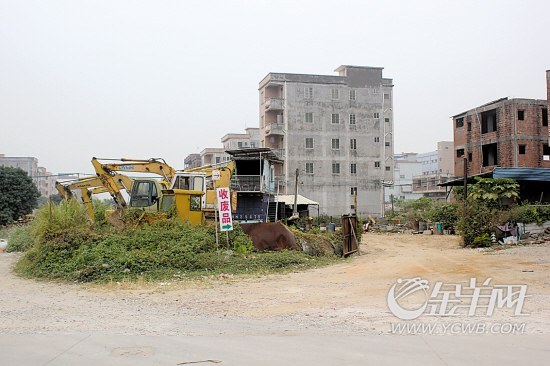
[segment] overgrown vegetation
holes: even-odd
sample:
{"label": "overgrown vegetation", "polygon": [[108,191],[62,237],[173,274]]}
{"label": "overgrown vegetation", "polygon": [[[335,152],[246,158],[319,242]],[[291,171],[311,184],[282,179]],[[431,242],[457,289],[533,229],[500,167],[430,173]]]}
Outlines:
{"label": "overgrown vegetation", "polygon": [[11,227],[7,233],[6,238],[8,240],[8,244],[6,248],[6,252],[21,252],[26,250],[31,247],[34,243],[34,238],[31,225],[22,225],[18,226]]}
{"label": "overgrown vegetation", "polygon": [[307,268],[329,263],[335,260],[336,256],[322,257],[314,257],[302,252],[291,251],[254,253],[250,240],[237,224],[229,236],[231,248],[227,248],[224,235],[220,239],[220,248],[216,247],[215,238],[215,229],[213,225],[194,227],[174,219],[160,219],[152,224],[130,225],[123,229],[115,229],[109,225],[96,221],[95,225],[90,225],[86,217],[85,209],[74,200],[50,207],[45,206],[39,210],[32,225],[32,232],[36,241],[16,265],[17,273],[29,277],[79,281],[104,281],[141,278],[156,280],[185,276],[216,275],[224,273],[239,274],[259,274]]}
{"label": "overgrown vegetation", "polygon": [[516,223],[519,217],[518,213],[522,211],[515,206],[516,201],[519,196],[519,185],[514,181],[510,179],[500,179],[480,178],[478,177],[475,184],[468,187],[469,193],[466,202],[461,197],[462,191],[457,189],[456,196],[459,200],[459,218],[457,223],[457,227],[463,239],[463,244],[466,246],[478,247],[489,246],[491,243],[489,235],[495,230],[495,226],[509,222]]}

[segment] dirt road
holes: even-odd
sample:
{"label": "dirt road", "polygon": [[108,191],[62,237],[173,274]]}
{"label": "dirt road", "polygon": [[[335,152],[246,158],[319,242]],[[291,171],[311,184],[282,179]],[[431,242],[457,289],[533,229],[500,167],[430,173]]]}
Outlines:
{"label": "dirt road", "polygon": [[[369,234],[364,237],[363,255],[333,266],[285,275],[277,275],[243,279],[212,278],[199,283],[174,282],[132,288],[124,284],[99,287],[79,284],[61,284],[31,281],[16,277],[9,271],[18,256],[10,254],[0,254],[0,320],[0,333],[43,333],[100,332],[105,334],[188,335],[236,334],[243,335],[294,334],[322,333],[327,334],[377,334],[390,332],[390,323],[398,321],[387,308],[386,297],[389,287],[399,278],[421,277],[432,282],[438,281],[467,284],[472,276],[481,281],[491,277],[493,284],[527,284],[529,289],[524,311],[531,314],[523,318],[528,333],[550,333],[550,244],[514,248],[498,251],[488,251],[459,248],[457,237],[395,234],[391,235]],[[510,312],[502,310],[489,320],[517,322]]]}

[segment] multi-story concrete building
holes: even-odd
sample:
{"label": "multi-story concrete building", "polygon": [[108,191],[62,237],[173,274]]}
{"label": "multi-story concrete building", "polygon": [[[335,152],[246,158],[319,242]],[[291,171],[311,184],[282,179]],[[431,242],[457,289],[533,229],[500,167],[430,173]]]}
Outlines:
{"label": "multi-story concrete building", "polygon": [[453,141],[441,141],[437,143],[437,150],[426,153],[418,154],[418,159],[422,164],[422,173],[414,177],[412,186],[414,195],[419,195],[437,200],[446,200],[447,196],[447,188],[438,186],[438,184],[443,183],[450,179],[454,176],[454,146]]}
{"label": "multi-story concrete building", "polygon": [[221,143],[223,144],[223,148],[206,148],[201,151],[200,154],[189,154],[184,160],[184,165],[185,169],[197,167],[203,165],[216,164],[226,162],[230,160],[230,155],[226,153],[226,151],[260,147],[259,146],[259,128],[252,128],[250,127],[245,129],[246,133],[242,134],[234,133],[228,133],[221,138]]}
{"label": "multi-story concrete building", "polygon": [[230,160],[230,156],[226,153],[224,148],[205,148],[200,152],[201,164],[202,165],[219,164]]}
{"label": "multi-story concrete building", "polygon": [[413,177],[417,176],[422,174],[423,163],[417,159],[418,153],[403,153],[394,155],[394,174],[393,185],[385,189],[386,210],[389,204],[397,199],[406,200],[412,200],[420,198],[423,194],[413,193]]}
{"label": "multi-story concrete building", "polygon": [[3,154],[0,154],[0,166],[7,166],[19,168],[26,172],[29,177],[31,178],[42,196],[48,197],[54,193],[54,185],[52,182],[52,174],[44,167],[38,166],[38,159],[34,157],[7,157]]}
{"label": "multi-story concrete building", "polygon": [[233,150],[249,148],[255,148],[259,147],[259,128],[246,128],[244,134],[229,133],[225,135],[220,139],[226,151]]}
{"label": "multi-story concrete building", "polygon": [[201,158],[200,154],[195,153],[193,154],[189,154],[184,160],[184,169],[188,169],[195,168],[201,166]]}
{"label": "multi-story concrete building", "polygon": [[338,76],[280,73],[269,73],[259,84],[260,130],[260,145],[274,150],[284,163],[275,173],[286,193],[293,193],[295,185],[295,170],[299,171],[299,193],[319,203],[321,214],[338,215],[352,211],[355,191],[358,199],[357,211],[361,215],[371,214],[378,215],[383,214],[384,184],[393,180],[393,79],[383,78],[382,67],[341,66],[336,69]]}
{"label": "multi-story concrete building", "polygon": [[492,170],[496,166],[507,168],[521,167],[544,168],[550,168],[550,157],[548,119],[548,105],[546,100],[520,99],[514,99],[502,98],[456,115],[452,118],[454,133],[454,176],[464,176],[464,158],[467,158],[468,173],[472,175]]}

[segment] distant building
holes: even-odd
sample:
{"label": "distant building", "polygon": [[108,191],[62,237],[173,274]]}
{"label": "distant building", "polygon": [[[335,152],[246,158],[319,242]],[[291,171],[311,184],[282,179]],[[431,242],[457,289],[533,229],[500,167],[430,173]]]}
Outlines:
{"label": "distant building", "polygon": [[196,153],[192,154],[189,154],[184,160],[184,169],[188,169],[195,168],[201,166],[201,155]]}
{"label": "distant building", "polygon": [[417,160],[418,153],[403,153],[394,155],[394,173],[393,186],[385,188],[385,200],[387,204],[398,199],[404,200],[419,199],[423,194],[413,193],[413,177],[422,174],[423,163]]}
{"label": "distant building", "polygon": [[300,173],[298,193],[318,202],[321,214],[338,215],[354,211],[354,193],[357,192],[358,214],[363,215],[371,214],[379,216],[383,214],[384,202],[383,184],[393,180],[393,80],[383,77],[383,68],[345,65],[337,68],[338,75],[323,75],[280,73],[270,73],[259,82],[260,146],[271,148],[284,163],[276,167],[275,176],[286,194],[294,193],[296,170]]}
{"label": "distant building", "polygon": [[224,148],[204,148],[200,153],[201,165],[219,164],[230,160],[230,156],[226,153]]}
{"label": "distant building", "polygon": [[542,168],[550,168],[550,157],[548,119],[548,105],[546,100],[522,99],[514,99],[502,98],[477,107],[456,115],[452,118],[454,133],[454,176],[464,176],[464,158],[466,158],[469,176],[489,171],[496,167],[512,168],[519,167]]}
{"label": "distant building", "polygon": [[223,136],[221,140],[225,150],[233,150],[249,148],[258,148],[260,143],[259,138],[259,128],[246,128],[244,134],[229,133]]}
{"label": "distant building", "polygon": [[418,154],[418,159],[422,164],[422,174],[413,177],[413,194],[431,198],[438,201],[443,201],[447,200],[448,189],[437,185],[446,182],[454,177],[454,160],[453,156],[454,146],[452,141],[441,141],[437,143],[437,150],[426,153]]}
{"label": "distant building", "polygon": [[48,197],[54,193],[54,186],[51,179],[52,175],[46,168],[38,166],[38,159],[34,157],[7,157],[3,154],[0,154],[0,166],[6,166],[19,168],[26,172],[29,177],[31,178],[42,196]]}
{"label": "distant building", "polygon": [[253,148],[259,147],[259,128],[250,128],[245,129],[246,133],[242,134],[234,133],[226,133],[221,139],[223,147],[217,147],[205,148],[198,154],[189,154],[184,160],[184,165],[185,169],[197,167],[204,165],[217,164],[229,161],[231,156],[225,151],[233,150]]}

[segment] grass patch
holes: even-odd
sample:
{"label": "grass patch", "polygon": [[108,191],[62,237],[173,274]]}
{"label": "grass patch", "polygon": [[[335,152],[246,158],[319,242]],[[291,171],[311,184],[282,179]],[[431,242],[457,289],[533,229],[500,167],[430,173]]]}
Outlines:
{"label": "grass patch", "polygon": [[180,276],[197,276],[227,274],[264,274],[297,270],[328,264],[337,260],[333,253],[326,253],[326,257],[314,257],[302,252],[291,251],[255,253],[251,251],[248,238],[237,225],[230,234],[231,250],[225,247],[217,248],[215,242],[215,230],[213,225],[194,227],[173,219],[166,219],[140,226],[130,226],[121,230],[105,225],[90,225],[86,220],[85,211],[76,207],[68,201],[50,209],[46,207],[38,213],[33,229],[36,241],[15,266],[16,273],[26,277],[85,282],[102,282],[145,279],[150,280],[165,280]]}
{"label": "grass patch", "polygon": [[21,252],[26,250],[31,247],[34,243],[34,237],[32,227],[31,225],[22,225],[18,226],[15,226],[10,229],[7,236],[8,244],[6,248],[6,252]]}

